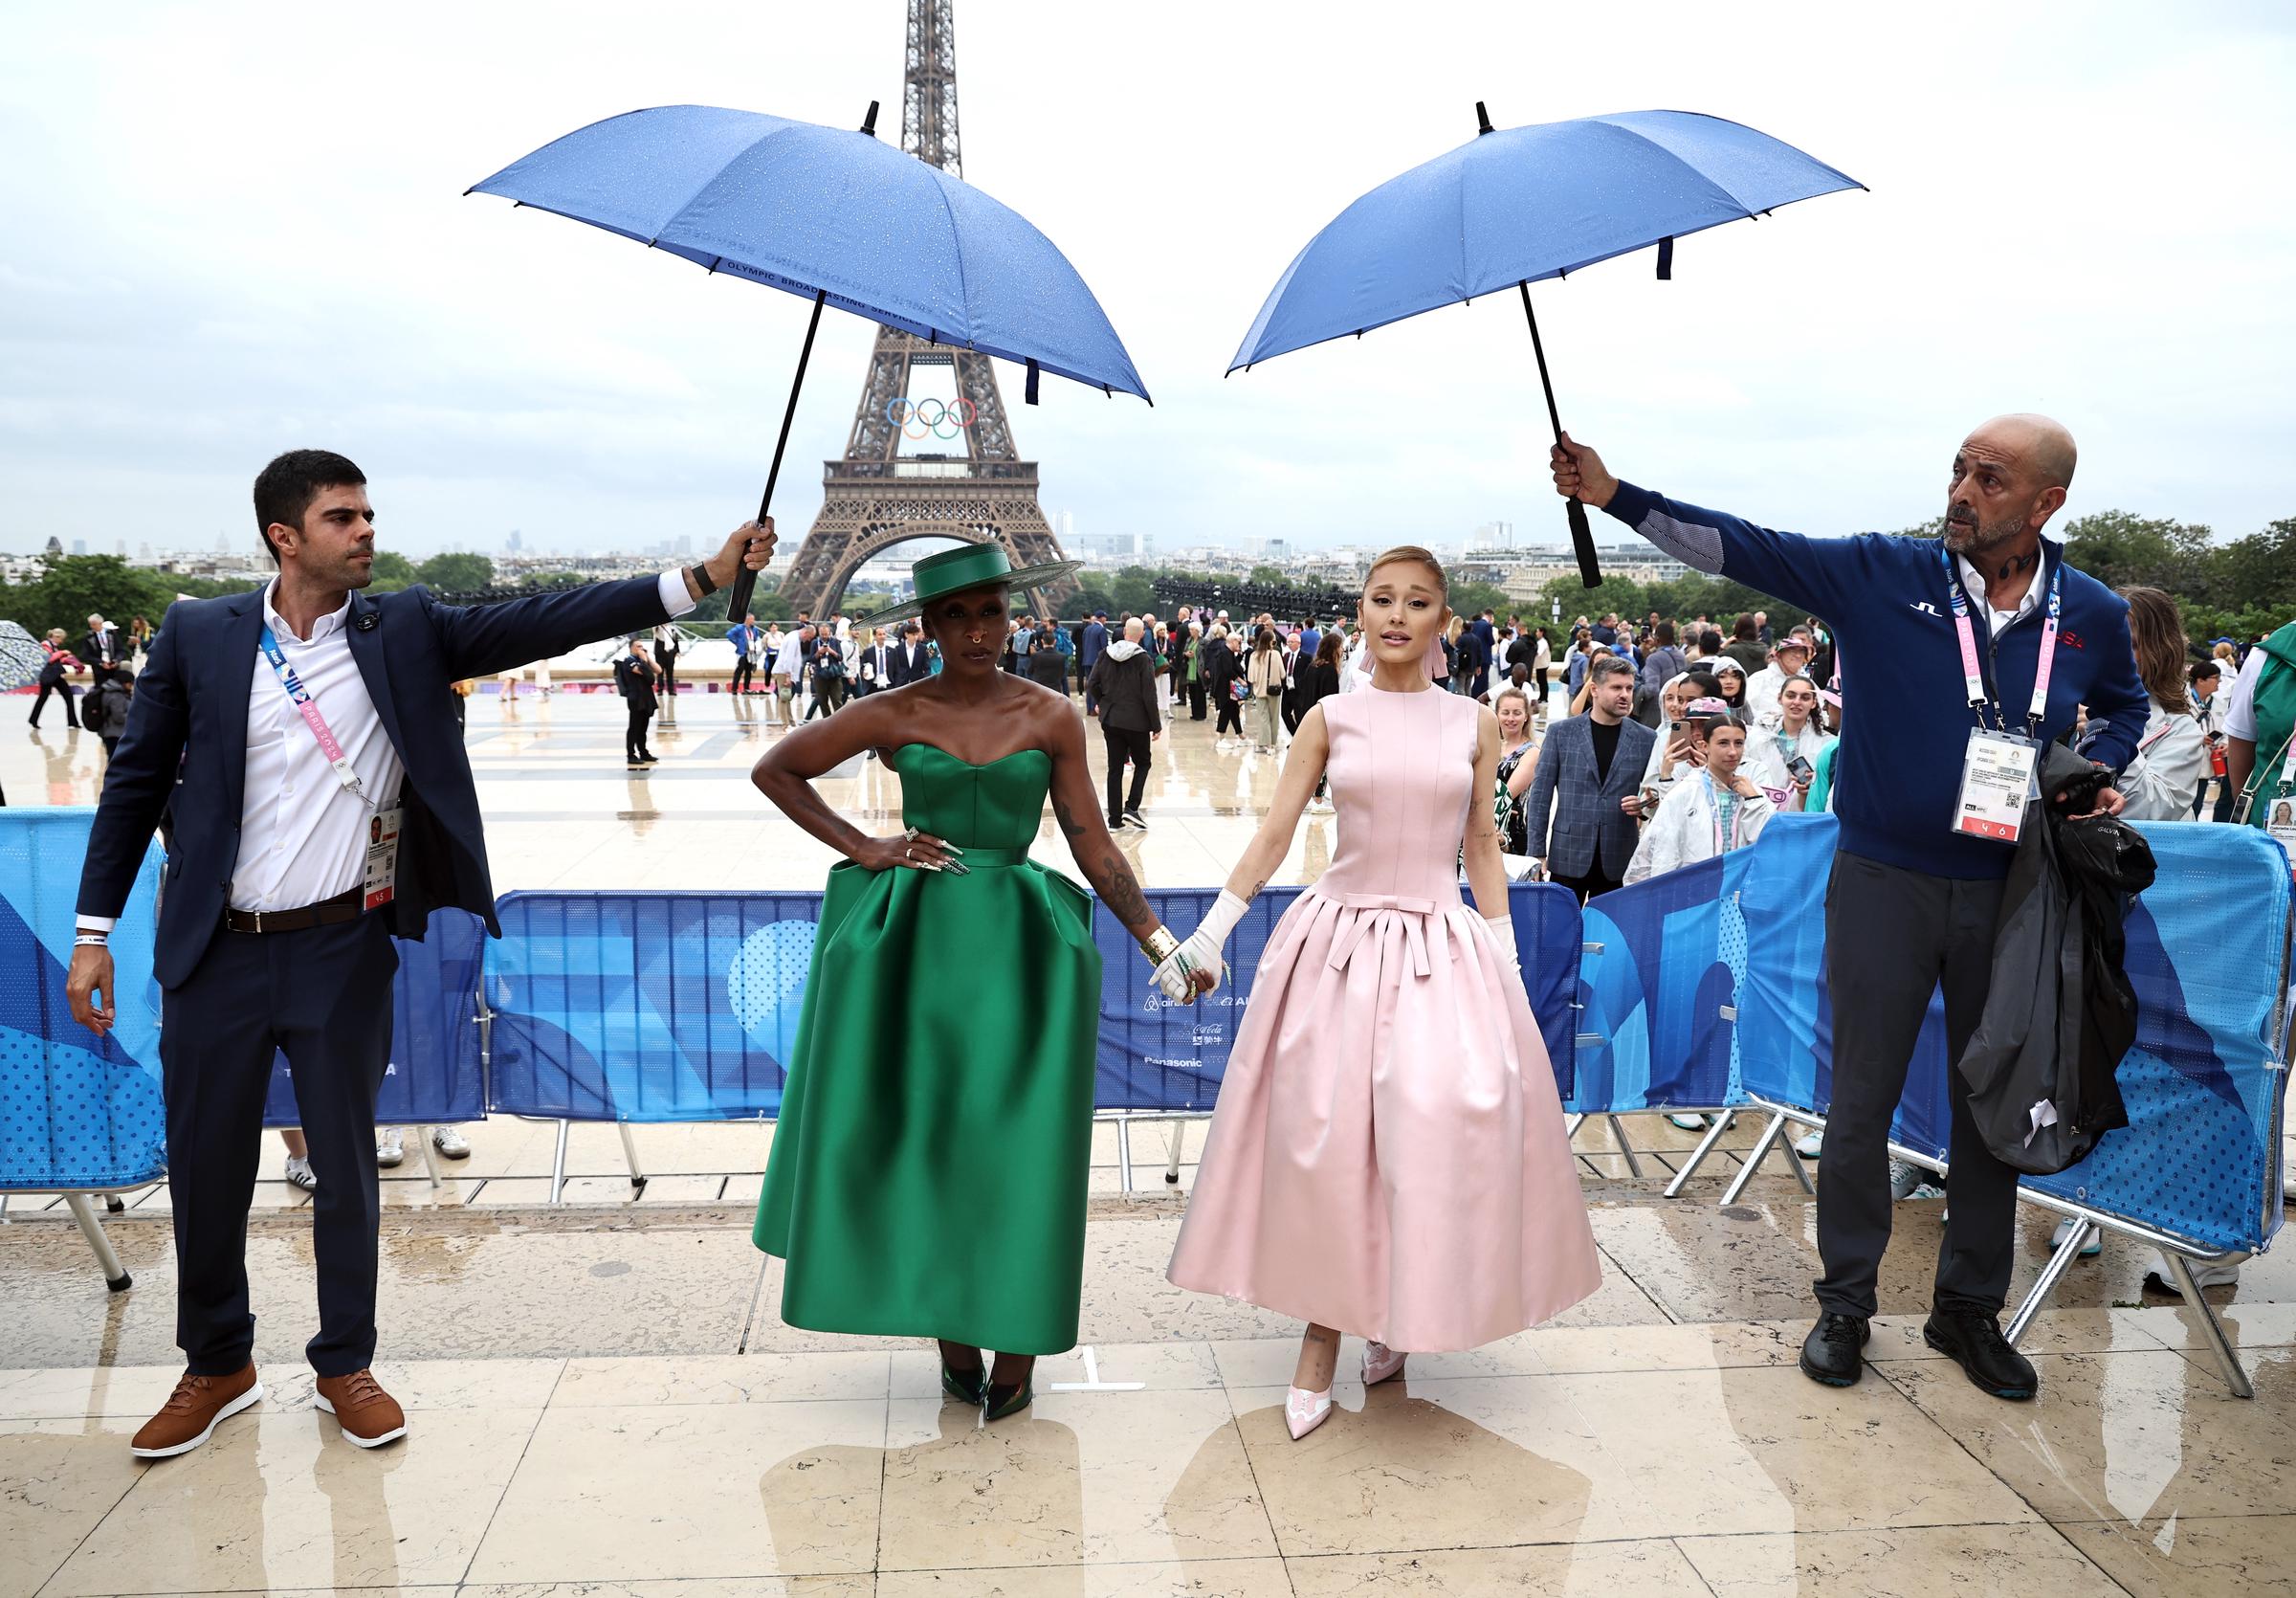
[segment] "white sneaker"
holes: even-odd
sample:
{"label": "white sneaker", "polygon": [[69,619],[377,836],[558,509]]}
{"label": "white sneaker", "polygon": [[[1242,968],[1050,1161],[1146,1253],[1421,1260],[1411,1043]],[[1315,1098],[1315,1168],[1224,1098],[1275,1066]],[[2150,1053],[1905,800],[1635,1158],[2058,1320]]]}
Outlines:
{"label": "white sneaker", "polygon": [[403,1128],[392,1127],[385,1130],[378,1135],[376,1145],[376,1163],[380,1168],[392,1168],[402,1164],[404,1159]]}
{"label": "white sneaker", "polygon": [[[2188,1262],[2197,1287],[2203,1288],[2237,1285],[2240,1278],[2240,1262],[2247,1256],[2243,1254],[2232,1259],[2203,1264],[2197,1261]],[[2180,1297],[2180,1291],[2165,1258],[2156,1254],[2156,1263],[2144,1279],[2143,1285],[2146,1289]]]}
{"label": "white sneaker", "polygon": [[470,1145],[456,1128],[449,1126],[439,1126],[432,1129],[431,1135],[433,1146],[441,1156],[451,1159],[467,1159],[471,1152]]}
{"label": "white sneaker", "polygon": [[1823,1131],[1815,1129],[1796,1141],[1793,1145],[1796,1155],[1805,1160],[1816,1160],[1821,1156]]}
{"label": "white sneaker", "polygon": [[1710,1125],[1709,1118],[1703,1115],[1693,1114],[1670,1114],[1667,1118],[1670,1124],[1680,1129],[1688,1131],[1703,1131]]}
{"label": "white sneaker", "polygon": [[1290,1387],[1286,1407],[1286,1423],[1291,1437],[1295,1441],[1302,1439],[1326,1421],[1333,1408],[1331,1388],[1313,1394],[1296,1387]]}
{"label": "white sneaker", "polygon": [[[2052,1252],[2061,1250],[2071,1240],[2076,1231],[2083,1223],[2069,1216],[2062,1219],[2052,1235],[2048,1245]],[[2100,1229],[2091,1234],[2080,1253],[2080,1257],[2087,1258],[2100,1256],[2102,1250],[2102,1232]]]}
{"label": "white sneaker", "polygon": [[289,1156],[285,1163],[285,1180],[295,1187],[307,1192],[316,1191],[318,1184],[314,1171],[307,1157]]}

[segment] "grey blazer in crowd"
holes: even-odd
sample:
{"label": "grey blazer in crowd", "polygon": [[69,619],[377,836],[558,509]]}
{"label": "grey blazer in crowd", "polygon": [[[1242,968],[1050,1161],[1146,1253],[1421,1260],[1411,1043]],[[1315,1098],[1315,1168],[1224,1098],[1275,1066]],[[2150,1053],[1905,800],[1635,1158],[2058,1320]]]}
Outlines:
{"label": "grey blazer in crowd", "polygon": [[1530,854],[1545,858],[1550,874],[1582,877],[1599,862],[1604,876],[1622,878],[1638,843],[1638,822],[1621,810],[1621,800],[1637,791],[1657,734],[1630,719],[1621,724],[1619,744],[1605,781],[1599,778],[1588,716],[1580,715],[1553,723],[1542,746],[1532,785],[1524,798]]}

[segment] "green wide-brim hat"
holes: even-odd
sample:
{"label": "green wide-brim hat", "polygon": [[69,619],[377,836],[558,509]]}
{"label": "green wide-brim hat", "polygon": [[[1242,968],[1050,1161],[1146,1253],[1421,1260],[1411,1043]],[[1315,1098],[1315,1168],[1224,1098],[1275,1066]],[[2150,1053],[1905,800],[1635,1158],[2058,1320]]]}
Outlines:
{"label": "green wide-brim hat", "polygon": [[927,607],[940,598],[991,584],[1026,589],[1046,585],[1069,576],[1082,567],[1083,561],[1065,560],[1014,568],[1004,545],[989,540],[933,554],[915,562],[912,573],[916,592],[911,600],[854,620],[855,628],[874,628],[919,617]]}

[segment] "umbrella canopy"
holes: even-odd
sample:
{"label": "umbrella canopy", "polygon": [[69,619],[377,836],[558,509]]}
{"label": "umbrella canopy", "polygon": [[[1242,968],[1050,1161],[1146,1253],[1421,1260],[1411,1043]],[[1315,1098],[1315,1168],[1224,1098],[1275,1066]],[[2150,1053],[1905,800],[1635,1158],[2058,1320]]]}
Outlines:
{"label": "umbrella canopy", "polygon": [[45,647],[20,625],[11,621],[0,621],[0,692],[36,685],[48,658]]}
{"label": "umbrella canopy", "polygon": [[1734,122],[1695,113],[1654,109],[1491,131],[1358,197],[1308,243],[1275,284],[1228,369],[1523,283],[1553,277],[1652,244],[1662,245],[1662,275],[1674,238],[1862,184],[1788,144]]}
{"label": "umbrella canopy", "polygon": [[829,304],[920,337],[982,351],[1101,388],[1149,397],[1127,353],[1092,292],[1059,250],[1024,217],[967,183],[862,131],[843,130],[735,109],[683,104],[631,112],[567,133],[472,188],[590,224],[700,264]]}

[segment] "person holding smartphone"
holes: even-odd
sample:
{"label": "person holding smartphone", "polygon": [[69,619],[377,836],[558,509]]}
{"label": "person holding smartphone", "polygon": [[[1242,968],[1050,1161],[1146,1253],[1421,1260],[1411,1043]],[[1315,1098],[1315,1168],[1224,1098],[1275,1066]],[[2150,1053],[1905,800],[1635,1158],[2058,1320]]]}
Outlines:
{"label": "person holding smartphone", "polygon": [[1695,700],[1687,708],[1686,722],[1701,757],[1698,772],[1679,783],[1659,805],[1643,834],[1623,879],[1629,884],[1754,843],[1777,809],[1759,785],[1740,769],[1747,746],[1746,730],[1735,713],[1719,699],[1708,698]]}
{"label": "person holding smartphone", "polygon": [[1819,689],[1807,677],[1790,677],[1777,689],[1777,708],[1750,730],[1745,765],[1748,774],[1776,796],[1782,809],[1797,811],[1805,809],[1816,762],[1832,741],[1824,730]]}

